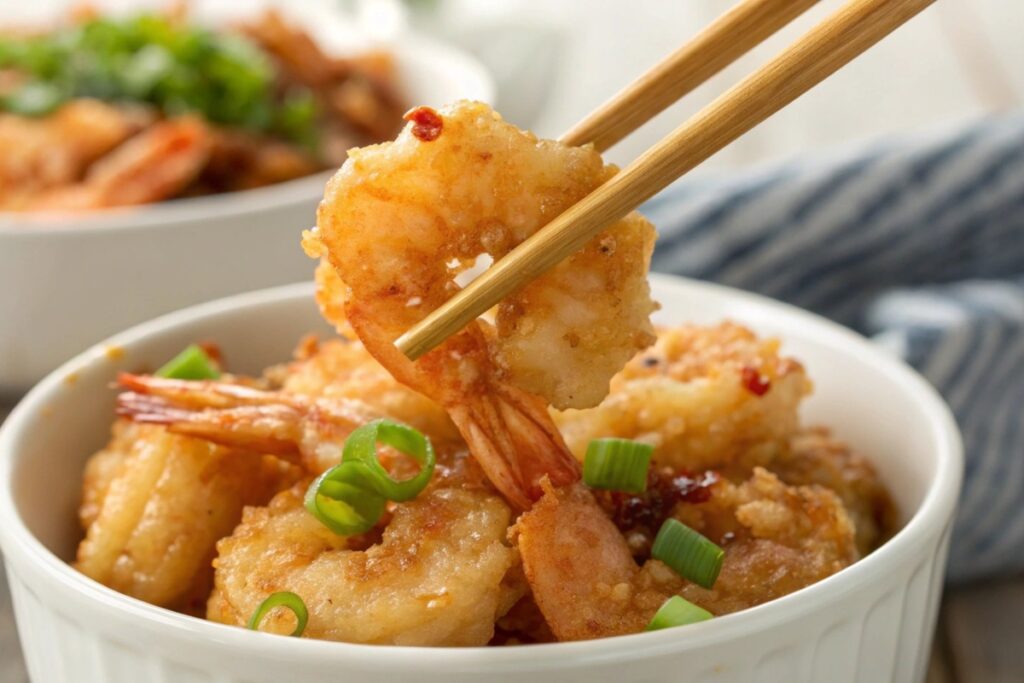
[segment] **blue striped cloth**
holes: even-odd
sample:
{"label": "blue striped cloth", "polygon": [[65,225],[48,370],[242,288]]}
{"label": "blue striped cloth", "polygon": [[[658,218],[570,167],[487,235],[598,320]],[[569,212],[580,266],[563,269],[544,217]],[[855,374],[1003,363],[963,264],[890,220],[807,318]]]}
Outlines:
{"label": "blue striped cloth", "polygon": [[723,283],[770,296],[822,314],[893,347],[938,388],[952,406],[964,435],[967,459],[965,486],[952,544],[949,578],[956,581],[1024,571],[1024,174],[1024,116],[986,121],[928,137],[877,144],[854,152],[800,161],[725,178],[684,180],[649,202],[643,210],[661,232],[652,269]]}

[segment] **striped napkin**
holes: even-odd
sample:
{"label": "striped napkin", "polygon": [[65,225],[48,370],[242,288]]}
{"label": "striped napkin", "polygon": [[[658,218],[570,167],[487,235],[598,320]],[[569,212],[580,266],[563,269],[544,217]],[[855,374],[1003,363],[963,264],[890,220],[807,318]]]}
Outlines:
{"label": "striped napkin", "polygon": [[684,180],[655,198],[642,209],[661,232],[652,269],[712,281],[760,293],[820,313],[895,349],[937,387],[952,407],[964,435],[967,461],[965,484],[952,542],[949,579],[959,581],[1024,571],[1024,115],[980,122],[958,129],[785,164],[721,179]]}

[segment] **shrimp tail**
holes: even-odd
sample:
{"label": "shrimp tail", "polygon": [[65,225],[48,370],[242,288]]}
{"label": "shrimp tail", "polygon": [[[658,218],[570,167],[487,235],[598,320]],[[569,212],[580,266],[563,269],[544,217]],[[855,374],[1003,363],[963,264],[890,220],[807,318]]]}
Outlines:
{"label": "shrimp tail", "polygon": [[132,392],[164,398],[176,404],[193,408],[224,408],[242,405],[261,405],[280,404],[284,398],[281,394],[257,389],[239,384],[204,380],[185,380],[127,373],[119,373],[117,380],[117,385]]}
{"label": "shrimp tail", "polygon": [[313,398],[276,391],[265,391],[242,385],[223,382],[182,380],[124,373],[118,376],[118,385],[127,390],[118,397],[117,413],[135,422],[164,425],[170,432],[203,439],[239,450],[280,457],[303,465],[313,471],[322,471],[325,463],[337,459],[334,448],[316,447],[315,442],[342,444],[353,429],[383,416],[359,400],[343,398]]}
{"label": "shrimp tail", "polygon": [[299,444],[301,437],[300,415],[291,407],[281,405],[243,406],[232,408],[208,408],[198,410],[176,406],[166,398],[125,391],[118,397],[116,411],[118,415],[139,423],[164,425],[173,433],[202,439],[240,450],[272,455],[294,461],[300,456]]}
{"label": "shrimp tail", "polygon": [[494,395],[475,401],[449,406],[449,412],[490,480],[509,502],[522,510],[526,510],[543,495],[540,479],[547,477],[556,486],[568,485],[580,479],[579,463],[568,450],[560,434],[551,421],[543,400],[508,386],[502,386]]}

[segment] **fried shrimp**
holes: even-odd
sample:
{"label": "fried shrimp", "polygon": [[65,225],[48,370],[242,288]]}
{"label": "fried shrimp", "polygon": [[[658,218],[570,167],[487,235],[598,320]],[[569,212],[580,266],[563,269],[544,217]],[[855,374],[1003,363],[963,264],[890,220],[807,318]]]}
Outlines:
{"label": "fried shrimp", "polygon": [[840,499],[830,490],[817,486],[788,486],[767,470],[756,468],[750,480],[736,485],[724,480],[714,486],[710,500],[703,504],[680,504],[673,516],[723,546],[726,554],[721,573],[712,590],[689,583],[681,592],[684,597],[716,614],[730,613],[772,600],[824,579],[859,559],[852,523]]}
{"label": "fried shrimp", "polygon": [[682,579],[658,561],[649,561],[642,567],[638,566],[622,534],[597,504],[590,492],[578,484],[558,490],[548,486],[543,497],[527,512],[521,515],[514,528],[514,536],[535,601],[557,640],[585,640],[642,631],[663,601],[682,587]]}
{"label": "fried shrimp", "polygon": [[213,381],[188,381],[139,375],[121,374],[119,384],[129,390],[118,396],[118,413],[136,422],[163,425],[173,433],[204,439],[219,444],[262,454],[270,454],[301,465],[310,473],[318,473],[340,462],[344,441],[353,430],[382,415],[358,400],[343,398],[319,399]]}
{"label": "fried shrimp", "polygon": [[713,469],[746,478],[754,465],[767,464],[798,430],[798,406],[810,390],[810,383],[800,363],[779,354],[779,341],[772,339],[764,340],[740,325],[724,323],[712,327],[684,326],[660,331],[655,345],[632,359],[612,381],[610,394],[598,407],[586,411],[569,410],[554,416],[571,450],[581,459],[592,439],[612,436],[645,442],[655,446],[654,462],[680,470],[699,471]]}
{"label": "fried shrimp", "polygon": [[35,210],[77,210],[141,204],[160,201],[177,195],[197,177],[209,158],[211,143],[209,130],[199,117],[183,117],[158,123],[129,140],[93,165],[82,182],[42,193],[35,198],[29,208]]}
{"label": "fried shrimp", "polygon": [[119,591],[157,605],[191,611],[204,599],[212,578],[211,562],[216,541],[230,533],[241,517],[243,505],[264,504],[277,491],[295,481],[295,471],[270,457],[240,457],[230,450],[202,440],[171,434],[162,428],[119,421],[115,425],[111,442],[91,459],[86,468],[80,519],[87,534],[79,547],[75,564],[77,570]]}
{"label": "fried shrimp", "polygon": [[770,464],[770,469],[784,482],[791,485],[806,485],[815,484],[832,490],[843,502],[855,527],[857,546],[861,555],[865,555],[881,544],[896,526],[896,510],[890,495],[870,461],[833,436],[825,427],[813,427],[801,431],[791,439],[788,446]]}
{"label": "fried shrimp", "polygon": [[382,414],[409,425],[429,435],[436,441],[452,441],[461,440],[458,430],[442,407],[427,397],[397,382],[365,349],[361,342],[342,339],[333,339],[321,343],[311,337],[300,346],[298,360],[271,373],[280,376],[280,387],[283,392],[314,397],[356,399]]}
{"label": "fried shrimp", "polygon": [[578,486],[558,490],[549,487],[541,501],[517,521],[515,532],[525,571],[538,606],[558,640],[588,639],[642,631],[663,601],[675,593],[717,615],[733,612],[785,595],[831,575],[858,559],[853,527],[839,499],[831,491],[818,487],[787,487],[769,472],[758,467],[748,481],[738,485],[722,479],[712,485],[709,499],[700,503],[680,502],[671,515],[722,546],[725,554],[721,572],[712,590],[683,580],[659,560],[650,559],[638,566],[626,537],[588,491]]}
{"label": "fried shrimp", "polygon": [[[235,533],[219,543],[214,591],[209,600],[207,617],[214,621],[242,626],[270,593],[287,590],[302,596],[310,614],[304,637],[359,643],[432,646],[484,645],[492,638],[495,623],[522,595],[526,588],[519,582],[505,580],[519,560],[505,539],[511,516],[510,508],[496,494],[450,481],[437,483],[412,502],[397,505],[379,543],[367,547],[357,538],[336,536],[308,514],[302,504],[302,487],[278,495],[267,508],[249,508]],[[283,615],[276,624],[272,615],[263,628],[286,632]]]}
{"label": "fried shrimp", "polygon": [[545,473],[559,486],[578,478],[578,469],[547,414],[545,400],[560,407],[593,405],[606,393],[608,380],[628,358],[652,341],[648,317],[653,308],[645,275],[655,235],[652,226],[635,213],[616,223],[555,269],[533,281],[498,307],[495,327],[478,320],[414,363],[393,347],[393,340],[458,290],[456,277],[483,256],[498,259],[615,173],[593,150],[540,140],[506,123],[484,104],[461,102],[438,113],[421,107],[394,142],[356,150],[330,183],[318,212],[318,230],[305,238],[310,255],[327,257],[342,282],[344,316],[371,354],[401,382],[436,400],[446,409],[494,483],[511,502],[524,509],[539,493],[538,478]]}
{"label": "fried shrimp", "polygon": [[18,210],[33,202],[35,197],[48,189],[78,181],[88,166],[138,131],[142,124],[137,115],[130,115],[123,109],[91,99],[80,99],[65,105],[48,117],[38,120],[0,113],[0,148],[5,151],[0,157],[0,208]]}
{"label": "fried shrimp", "polygon": [[[378,544],[370,537],[344,537],[334,534],[308,513],[301,500],[309,481],[278,495],[267,508],[248,508],[234,534],[218,543],[214,591],[209,600],[208,619],[242,625],[271,592],[290,591],[300,595],[311,612],[305,636],[350,642],[419,645],[484,645],[492,638],[495,620],[505,614],[527,589],[517,573],[518,557],[505,538],[512,514],[464,450],[450,445],[438,449],[438,466],[431,486],[414,501],[395,506]],[[136,391],[121,396],[119,410],[137,420],[166,424],[168,429],[201,437],[239,449],[299,458],[313,473],[339,463],[346,436],[376,415],[357,412],[366,408],[352,399],[307,397],[206,382],[190,382],[124,375],[122,384]],[[381,447],[381,462],[393,470],[408,465]]]}

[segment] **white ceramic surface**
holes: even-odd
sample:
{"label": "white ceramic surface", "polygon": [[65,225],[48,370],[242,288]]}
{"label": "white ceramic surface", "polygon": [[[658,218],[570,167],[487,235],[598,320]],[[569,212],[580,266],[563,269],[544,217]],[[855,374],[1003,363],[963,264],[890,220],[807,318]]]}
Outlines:
{"label": "white ceramic surface", "polygon": [[[83,348],[133,324],[179,308],[226,295],[309,279],[315,265],[298,246],[302,230],[312,226],[329,172],[269,187],[210,197],[173,201],[151,206],[98,212],[87,218],[36,220],[0,212],[0,396],[20,393]],[[410,103],[439,106],[461,98],[492,101],[494,93],[489,76],[472,57],[439,43],[411,37],[394,46],[400,90]]]}
{"label": "white ceramic surface", "polygon": [[125,332],[73,359],[40,383],[15,410],[0,431],[0,538],[30,674],[36,683],[254,683],[415,680],[419,683],[447,683],[475,680],[551,683],[651,682],[918,683],[922,680],[941,588],[950,525],[963,469],[959,436],[948,410],[933,390],[909,368],[847,330],[789,306],[716,286],[656,275],[653,280],[662,322],[737,320],[784,339],[784,351],[804,360],[817,389],[806,408],[806,419],[834,426],[840,435],[871,456],[896,497],[905,525],[891,541],[861,562],[811,587],[748,611],[681,628],[600,641],[505,648],[432,649],[350,645],[266,635],[189,618],[125,597],[78,574],[64,562],[72,556],[79,534],[75,518],[82,463],[107,438],[114,396],[109,384],[117,371],[154,367],[195,339],[217,339],[233,368],[253,372],[287,357],[300,334],[324,328],[313,303],[311,285],[295,285],[226,299],[172,314]]}

